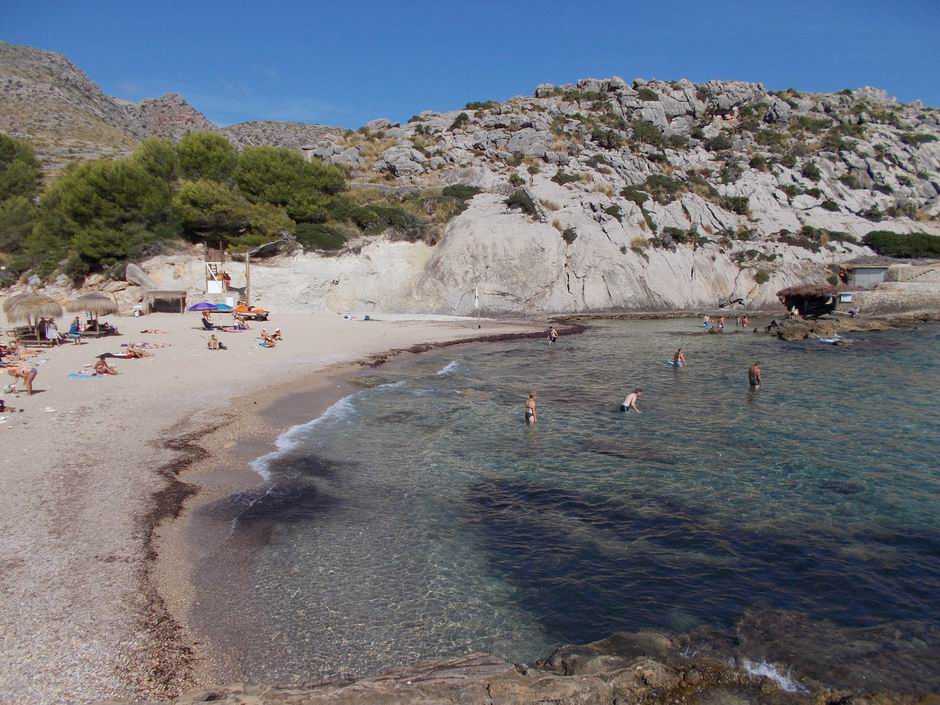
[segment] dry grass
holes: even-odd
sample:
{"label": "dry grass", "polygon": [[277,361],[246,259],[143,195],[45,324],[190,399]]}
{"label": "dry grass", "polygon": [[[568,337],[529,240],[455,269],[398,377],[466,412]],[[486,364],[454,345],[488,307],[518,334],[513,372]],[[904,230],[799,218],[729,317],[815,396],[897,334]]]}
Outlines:
{"label": "dry grass", "polygon": [[539,201],[542,206],[547,210],[552,211],[556,211],[560,209],[559,204],[553,201],[546,199],[540,199]]}
{"label": "dry grass", "polygon": [[564,231],[564,227],[559,220],[555,219],[552,222],[553,227],[561,233],[565,232]]}

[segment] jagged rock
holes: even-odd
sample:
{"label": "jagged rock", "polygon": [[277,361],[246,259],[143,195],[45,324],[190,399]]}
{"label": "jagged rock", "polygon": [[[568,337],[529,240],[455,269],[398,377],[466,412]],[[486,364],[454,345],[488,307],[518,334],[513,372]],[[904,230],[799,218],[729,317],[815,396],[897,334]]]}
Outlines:
{"label": "jagged rock", "polygon": [[392,127],[393,123],[387,118],[378,118],[369,121],[365,123],[364,127],[370,130],[383,130],[386,128]]}
{"label": "jagged rock", "polygon": [[551,142],[551,134],[539,132],[533,128],[524,128],[514,133],[509,139],[506,145],[507,150],[512,153],[520,153],[538,157],[542,157],[548,152]]}
{"label": "jagged rock", "polygon": [[129,283],[139,286],[146,290],[153,290],[158,289],[157,283],[153,281],[139,265],[132,263],[128,263],[125,272],[125,280]]}
{"label": "jagged rock", "polygon": [[404,176],[411,175],[423,172],[426,159],[422,153],[412,148],[405,146],[398,146],[389,148],[382,154],[383,164],[379,170],[386,170],[396,176]]}
{"label": "jagged rock", "polygon": [[789,122],[792,110],[790,105],[783,100],[772,95],[769,100],[769,106],[767,112],[765,113],[764,120],[769,123],[785,123]]}

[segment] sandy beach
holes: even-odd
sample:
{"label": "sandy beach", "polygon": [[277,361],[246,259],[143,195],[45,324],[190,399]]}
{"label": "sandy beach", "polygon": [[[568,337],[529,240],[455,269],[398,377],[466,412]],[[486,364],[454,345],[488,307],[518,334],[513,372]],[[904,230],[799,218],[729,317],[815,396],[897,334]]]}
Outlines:
{"label": "sandy beach", "polygon": [[[142,318],[111,318],[123,335],[42,351],[29,361],[40,369],[32,396],[2,396],[16,411],[0,415],[4,467],[0,499],[0,703],[85,703],[108,699],[170,694],[193,673],[178,666],[190,655],[177,625],[163,605],[158,582],[172,601],[185,599],[186,566],[164,559],[157,580],[150,580],[155,547],[150,528],[175,510],[191,489],[167,482],[175,470],[206,455],[201,441],[244,454],[270,442],[303,412],[310,419],[347,389],[338,366],[412,346],[539,330],[533,324],[466,320],[374,321],[348,320],[330,313],[277,313],[265,328],[281,327],[287,339],[273,350],[257,348],[253,338],[263,324],[253,323],[251,333],[219,333],[228,350],[209,351],[197,315],[158,314]],[[122,343],[155,343],[145,360],[109,360],[121,373],[116,377],[70,378],[104,352],[120,353]],[[254,405],[266,410],[263,425],[244,411]],[[281,396],[294,402],[272,406]]]}

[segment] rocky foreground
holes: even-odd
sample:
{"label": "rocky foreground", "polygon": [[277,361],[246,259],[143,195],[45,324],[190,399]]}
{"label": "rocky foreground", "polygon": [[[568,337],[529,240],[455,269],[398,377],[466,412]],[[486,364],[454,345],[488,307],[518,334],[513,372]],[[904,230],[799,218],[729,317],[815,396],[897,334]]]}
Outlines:
{"label": "rocky foreground", "polygon": [[[923,705],[940,703],[940,696],[928,693],[937,680],[929,675],[936,635],[919,633],[903,636],[890,629],[845,629],[822,627],[788,613],[748,614],[727,643],[705,642],[703,634],[676,637],[655,632],[621,633],[585,646],[565,646],[535,666],[513,665],[492,656],[475,654],[398,669],[354,682],[327,683],[296,687],[234,685],[193,691],[170,702],[179,705],[212,702],[227,705],[318,705],[337,702],[352,705],[484,705],[505,704],[654,705],[673,703],[712,705]],[[764,660],[752,661],[736,653],[752,648],[766,656],[767,649],[754,647],[756,637],[772,640],[777,639],[769,649],[771,655],[786,656],[800,665],[800,678]],[[844,686],[852,681],[869,683],[866,688]],[[912,688],[912,673],[925,676]],[[827,676],[828,686],[813,676]]]}

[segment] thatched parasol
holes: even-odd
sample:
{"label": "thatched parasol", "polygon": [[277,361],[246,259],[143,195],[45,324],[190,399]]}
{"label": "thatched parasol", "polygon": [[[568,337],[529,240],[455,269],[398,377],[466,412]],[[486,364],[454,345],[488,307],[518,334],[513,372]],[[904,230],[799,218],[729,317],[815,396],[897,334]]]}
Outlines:
{"label": "thatched parasol", "polygon": [[83,295],[68,303],[66,307],[69,311],[77,312],[81,311],[90,313],[96,318],[100,315],[105,315],[117,313],[118,307],[115,301],[105,294],[98,292],[92,292]]}
{"label": "thatched parasol", "polygon": [[24,297],[31,296],[31,292],[25,292],[21,293],[12,295],[5,298],[2,304],[2,309],[5,314],[7,314],[12,306],[18,301],[24,298]]}
{"label": "thatched parasol", "polygon": [[6,315],[10,322],[18,322],[25,321],[32,325],[38,338],[38,318],[43,317],[57,318],[63,316],[63,308],[56,302],[47,296],[36,294],[28,294],[20,297],[7,308]]}

